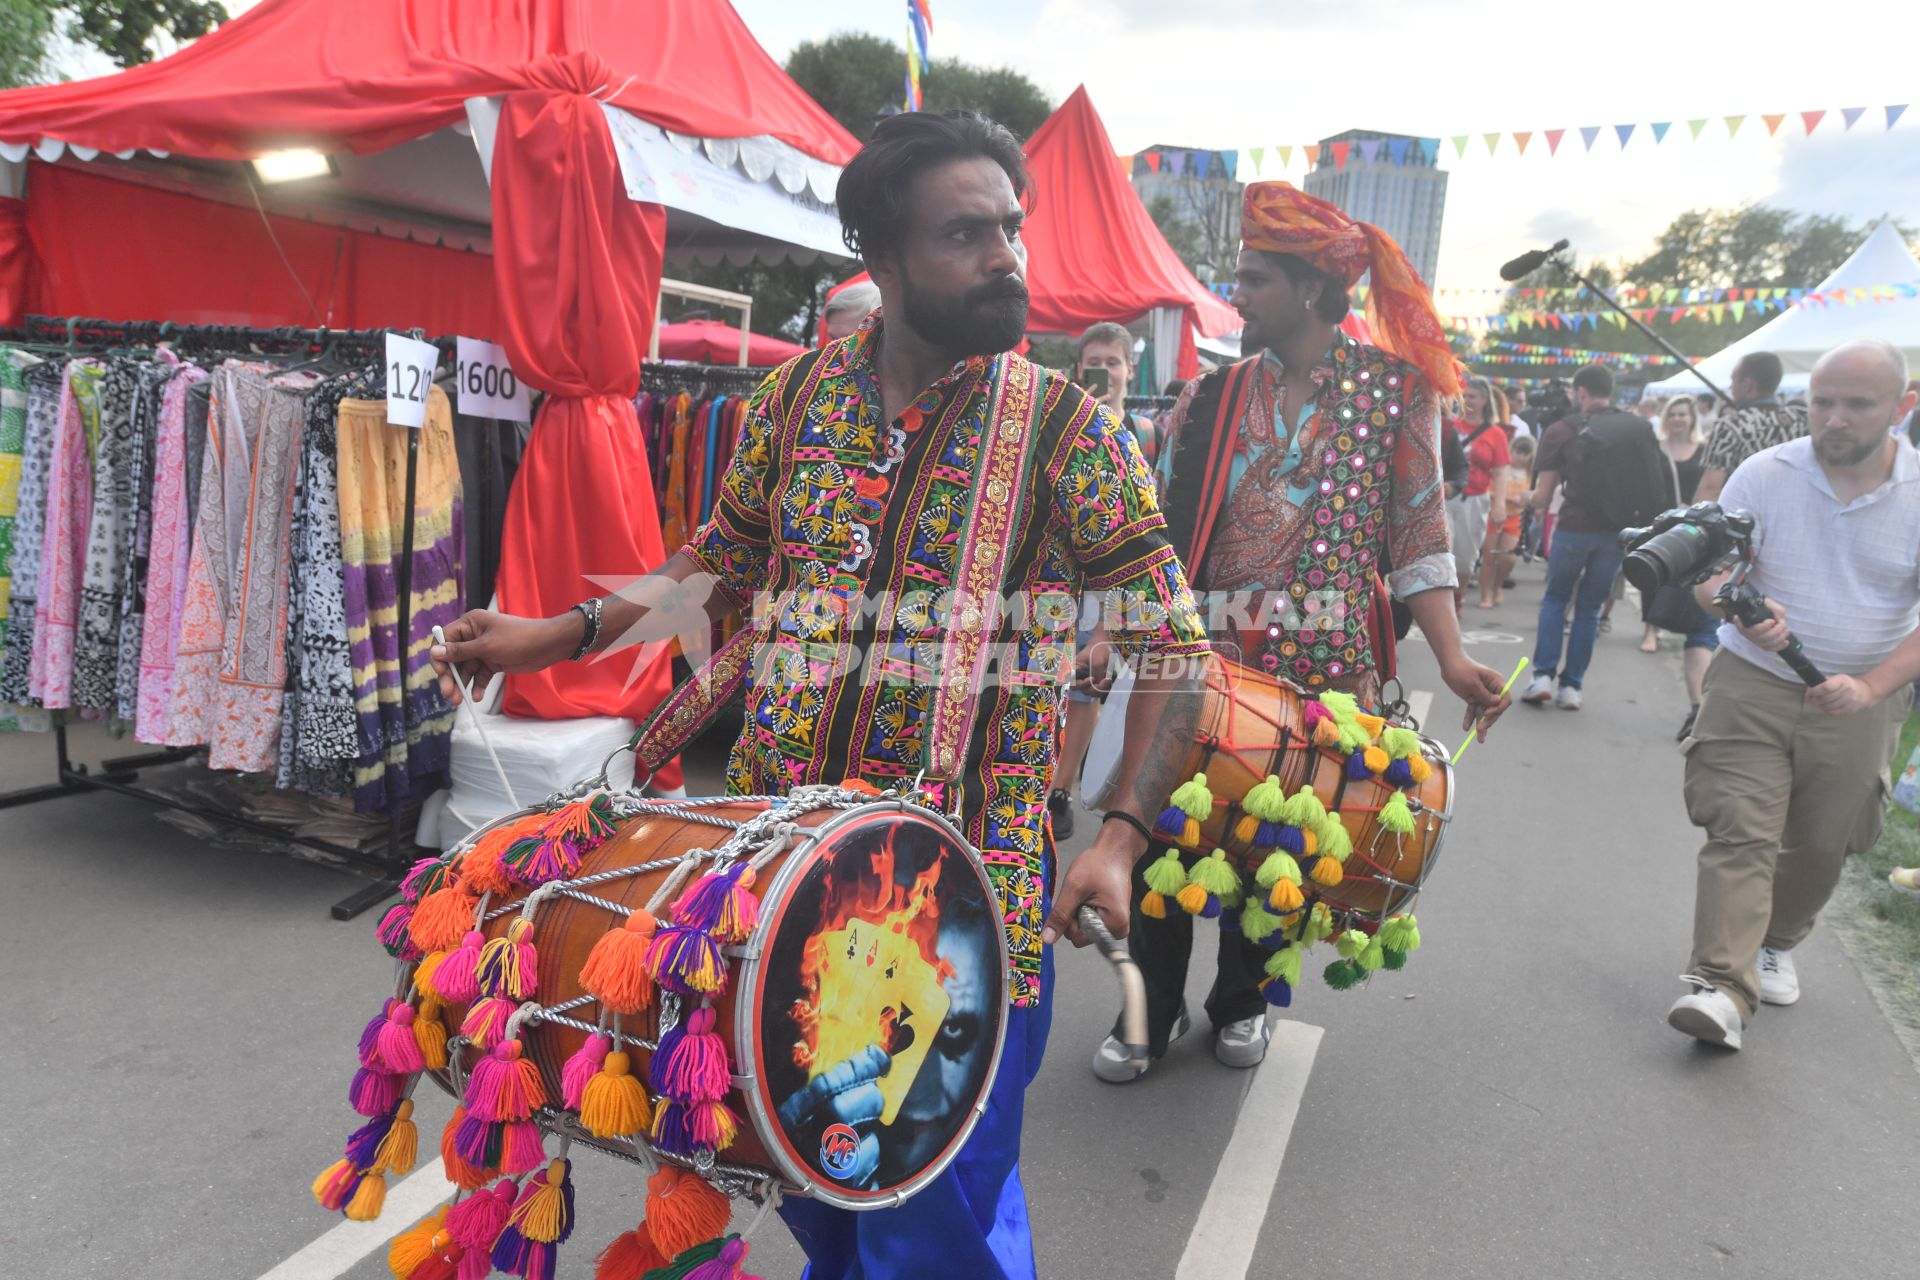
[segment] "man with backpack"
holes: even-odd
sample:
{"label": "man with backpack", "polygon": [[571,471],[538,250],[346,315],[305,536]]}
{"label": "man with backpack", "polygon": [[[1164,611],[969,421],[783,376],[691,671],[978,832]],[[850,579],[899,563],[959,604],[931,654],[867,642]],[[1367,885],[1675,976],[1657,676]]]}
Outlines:
{"label": "man with backpack", "polygon": [[[1539,616],[1533,678],[1521,700],[1537,707],[1554,700],[1564,710],[1580,710],[1585,671],[1590,661],[1599,618],[1624,558],[1618,536],[1622,529],[1642,525],[1676,503],[1674,475],[1649,422],[1615,408],[1613,372],[1598,364],[1582,367],[1573,380],[1573,413],[1549,426],[1541,439],[1533,509],[1547,511],[1557,489],[1565,484],[1565,500],[1557,518],[1548,561],[1548,581]],[[1574,606],[1570,637],[1566,635],[1564,621],[1570,599]]]}

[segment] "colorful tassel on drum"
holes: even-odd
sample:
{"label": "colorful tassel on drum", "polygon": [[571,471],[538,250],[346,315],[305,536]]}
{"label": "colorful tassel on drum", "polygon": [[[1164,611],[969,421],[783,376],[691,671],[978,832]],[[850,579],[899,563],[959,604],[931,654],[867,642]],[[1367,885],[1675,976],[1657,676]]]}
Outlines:
{"label": "colorful tassel on drum", "polygon": [[1337,727],[1338,737],[1334,745],[1341,753],[1349,756],[1361,752],[1372,743],[1374,736],[1363,724],[1356,700],[1352,695],[1328,690],[1320,695],[1320,700]]}
{"label": "colorful tassel on drum", "polygon": [[538,956],[532,941],[532,922],[523,916],[513,920],[504,935],[487,941],[480,950],[476,974],[480,991],[488,996],[499,997],[518,1003],[534,998],[538,985]]}
{"label": "colorful tassel on drum", "polygon": [[738,1133],[738,1119],[724,1103],[716,1101],[684,1103],[668,1098],[656,1109],[651,1135],[656,1145],[668,1153],[689,1158],[702,1151],[717,1154],[731,1146]]}
{"label": "colorful tassel on drum", "polygon": [[399,1101],[405,1086],[405,1078],[382,1070],[363,1067],[357,1071],[350,1085],[349,1100],[355,1112],[363,1117],[374,1118],[391,1111]]}
{"label": "colorful tassel on drum", "polygon": [[1303,703],[1304,733],[1316,747],[1330,749],[1339,747],[1339,724],[1331,709],[1325,704],[1324,695],[1320,700],[1310,699]]}
{"label": "colorful tassel on drum", "polygon": [[1416,822],[1404,792],[1393,792],[1380,810],[1378,820],[1381,828],[1399,835],[1408,835],[1414,833]]}
{"label": "colorful tassel on drum", "polygon": [[1419,949],[1421,942],[1419,930],[1414,915],[1402,914],[1391,917],[1380,926],[1377,938],[1382,947],[1384,967],[1390,970],[1402,970],[1409,954]]}
{"label": "colorful tassel on drum", "polygon": [[561,1073],[562,1091],[562,1105],[567,1109],[578,1110],[582,1104],[586,1086],[601,1069],[607,1056],[613,1049],[613,1039],[603,1032],[597,1031],[588,1036],[579,1049],[564,1062]]}
{"label": "colorful tassel on drum", "polygon": [[513,1002],[500,997],[486,997],[473,1004],[462,1024],[462,1034],[478,1049],[488,1052],[500,1043],[507,1023],[517,1007]]}
{"label": "colorful tassel on drum", "polygon": [[747,1243],[739,1234],[727,1237],[714,1258],[700,1263],[686,1273],[685,1280],[743,1280],[743,1269],[749,1250]]}
{"label": "colorful tassel on drum", "polygon": [[1268,910],[1263,900],[1257,897],[1249,897],[1239,916],[1241,931],[1249,941],[1261,946],[1284,945],[1286,940],[1282,932],[1282,918]]}
{"label": "colorful tassel on drum", "polygon": [[398,1000],[390,1000],[376,1025],[370,1025],[361,1042],[360,1062],[366,1069],[398,1076],[415,1074],[425,1069],[426,1063],[413,1030],[415,1011],[412,1006]]}
{"label": "colorful tassel on drum", "polygon": [[667,1267],[671,1260],[660,1252],[651,1239],[648,1222],[642,1222],[638,1227],[614,1238],[597,1257],[593,1280],[641,1280],[647,1272]]}
{"label": "colorful tassel on drum", "polygon": [[451,1277],[454,1273],[450,1265],[430,1271],[422,1270],[432,1260],[445,1259],[449,1252],[459,1249],[444,1226],[449,1209],[443,1206],[429,1216],[394,1238],[389,1244],[387,1258],[390,1271],[399,1280],[429,1280],[435,1273]]}
{"label": "colorful tassel on drum", "polygon": [[545,1086],[536,1065],[523,1055],[521,1043],[517,1038],[503,1042],[473,1065],[463,1101],[470,1119],[493,1122],[526,1120],[547,1101]]}
{"label": "colorful tassel on drum", "polygon": [[568,1161],[555,1158],[546,1169],[533,1175],[526,1183],[491,1251],[491,1262],[497,1270],[529,1280],[553,1280],[558,1246],[567,1240],[574,1226],[574,1195]]}
{"label": "colorful tassel on drum", "polygon": [[410,1099],[402,1099],[393,1112],[370,1121],[352,1134],[345,1145],[345,1159],[358,1169],[370,1172],[403,1174],[410,1173],[417,1161],[418,1129],[412,1119],[413,1104]]}
{"label": "colorful tassel on drum", "polygon": [[719,943],[707,930],[693,926],[673,924],[660,926],[649,946],[646,964],[660,987],[690,997],[717,995],[724,991],[727,981],[726,962]]}
{"label": "colorful tassel on drum", "polygon": [[652,1117],[646,1090],[632,1073],[630,1056],[624,1052],[615,1051],[606,1054],[602,1068],[585,1086],[579,1111],[582,1125],[597,1138],[627,1137],[644,1132],[650,1128]]}
{"label": "colorful tassel on drum", "polygon": [[1187,874],[1178,850],[1168,849],[1148,866],[1142,875],[1148,890],[1143,896],[1141,910],[1143,915],[1155,919],[1166,919],[1169,902],[1187,887]]}
{"label": "colorful tassel on drum", "polygon": [[510,1176],[530,1174],[546,1162],[543,1136],[537,1123],[531,1120],[509,1122],[503,1126],[500,1166],[500,1172]]}
{"label": "colorful tassel on drum", "polygon": [[478,898],[457,879],[452,879],[446,885],[427,894],[414,909],[408,928],[411,939],[422,952],[450,951],[457,947],[466,931],[472,928],[478,911]]}
{"label": "colorful tassel on drum", "polygon": [[1298,862],[1284,850],[1277,850],[1268,856],[1256,873],[1256,885],[1268,891],[1268,906],[1275,912],[1284,916],[1299,910],[1304,906],[1304,894],[1301,887],[1303,876]]}
{"label": "colorful tassel on drum", "polygon": [[1344,866],[1352,851],[1351,837],[1339,815],[1335,813],[1327,813],[1313,828],[1316,839],[1318,856],[1330,858]]}
{"label": "colorful tassel on drum", "polygon": [[389,909],[381,919],[376,929],[377,938],[389,955],[405,962],[419,961],[425,953],[414,942],[409,931],[414,908],[411,903],[401,902]]}
{"label": "colorful tassel on drum", "polygon": [[722,944],[746,943],[757,927],[760,905],[752,890],[756,874],[747,862],[737,861],[724,870],[709,871],[687,889],[673,905],[671,915],[675,923],[704,929]]}
{"label": "colorful tassel on drum", "polygon": [[457,948],[445,954],[445,958],[433,968],[426,981],[435,994],[450,1004],[471,1005],[480,995],[478,972],[481,952],[486,944],[485,936],[477,929],[469,929],[463,936]]}
{"label": "colorful tassel on drum", "polygon": [[513,1208],[518,1188],[511,1180],[502,1180],[493,1186],[482,1189],[453,1206],[447,1213],[446,1232],[464,1253],[457,1273],[460,1280],[481,1280],[493,1272],[490,1254],[493,1245],[505,1228]]}
{"label": "colorful tassel on drum", "polygon": [[1268,958],[1265,967],[1266,978],[1260,985],[1262,995],[1271,1006],[1288,1007],[1291,1003],[1293,988],[1299,984],[1303,953],[1299,947],[1289,946],[1276,952]]}
{"label": "colorful tassel on drum", "polygon": [[1421,756],[1421,743],[1418,733],[1404,727],[1390,726],[1383,730],[1379,744],[1390,758],[1391,764],[1383,773],[1384,780],[1391,785],[1401,787],[1411,784],[1414,780],[1411,762]]}
{"label": "colorful tassel on drum", "polygon": [[1166,808],[1160,813],[1156,826],[1158,834],[1189,849],[1197,846],[1200,839],[1200,825],[1212,816],[1213,800],[1204,771],[1174,790]]}
{"label": "colorful tassel on drum", "polygon": [[1236,826],[1235,837],[1243,844],[1257,848],[1271,848],[1279,845],[1287,797],[1277,775],[1269,775],[1252,787],[1241,803],[1245,815]]}
{"label": "colorful tassel on drum", "polygon": [[[456,1106],[452,1116],[443,1130],[440,1145],[443,1170],[448,1180],[463,1190],[472,1191],[484,1186],[497,1171],[499,1153],[497,1149],[491,1152],[482,1151],[483,1162],[490,1154],[492,1162],[478,1164],[469,1161],[458,1151],[458,1140],[467,1119],[464,1107]],[[483,1147],[488,1135],[482,1134]]]}
{"label": "colorful tassel on drum", "polygon": [[434,1071],[444,1070],[448,1065],[446,1028],[440,1017],[442,1006],[438,1000],[428,995],[422,995],[413,1023],[412,1029],[426,1069]]}
{"label": "colorful tassel on drum", "polygon": [[1328,986],[1338,991],[1348,990],[1364,980],[1365,974],[1353,959],[1340,959],[1329,964],[1322,974]]}
{"label": "colorful tassel on drum", "polygon": [[582,856],[606,841],[614,832],[611,797],[604,792],[588,800],[563,805],[545,818],[534,831],[517,838],[500,857],[502,869],[513,881],[530,888],[577,874]]}
{"label": "colorful tassel on drum", "polygon": [[545,813],[533,812],[502,823],[484,832],[468,849],[456,856],[456,862],[461,879],[475,892],[502,895],[510,893],[518,886],[508,874],[502,860],[506,852],[519,840],[538,831],[545,818]]}
{"label": "colorful tassel on drum", "polygon": [[1224,849],[1216,848],[1208,856],[1198,860],[1188,873],[1186,886],[1178,894],[1179,905],[1190,914],[1212,919],[1220,916],[1223,909],[1237,906],[1243,894],[1239,873],[1227,860]]}
{"label": "colorful tassel on drum", "polygon": [[383,1175],[356,1168],[350,1160],[342,1159],[321,1173],[311,1187],[315,1198],[325,1208],[338,1212],[355,1221],[371,1221],[377,1219],[384,1206],[386,1186]]}
{"label": "colorful tassel on drum", "polygon": [[452,860],[441,857],[431,857],[416,861],[402,879],[399,889],[400,897],[404,905],[416,905],[427,895],[447,885],[453,873]]}
{"label": "colorful tassel on drum", "polygon": [[644,1229],[656,1250],[667,1258],[676,1259],[692,1248],[717,1239],[726,1229],[732,1217],[731,1201],[693,1172],[665,1164],[649,1178],[645,1208],[646,1220]]}
{"label": "colorful tassel on drum", "polygon": [[580,979],[583,989],[611,1012],[634,1016],[651,1006],[656,983],[649,965],[649,946],[657,931],[655,918],[643,908],[631,912],[622,926],[609,931],[596,941],[581,970]]}
{"label": "colorful tassel on drum", "polygon": [[727,1046],[715,1031],[716,1015],[711,1007],[704,1005],[692,1011],[685,1022],[662,1033],[649,1065],[649,1079],[655,1091],[677,1101],[690,1103],[719,1100],[733,1086]]}

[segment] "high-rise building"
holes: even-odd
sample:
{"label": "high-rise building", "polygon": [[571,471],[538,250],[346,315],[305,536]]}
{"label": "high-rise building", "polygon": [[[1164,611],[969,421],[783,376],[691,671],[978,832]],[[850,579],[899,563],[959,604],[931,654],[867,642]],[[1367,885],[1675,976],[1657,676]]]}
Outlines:
{"label": "high-rise building", "polygon": [[[1236,179],[1237,153],[1204,152],[1169,146],[1148,147],[1135,157],[1131,181],[1143,204],[1152,212],[1161,198],[1174,224],[1190,229],[1193,264],[1203,277],[1230,277],[1238,248],[1242,186]],[[1147,163],[1146,155],[1150,150],[1163,157],[1157,169]]]}
{"label": "high-rise building", "polygon": [[[1448,174],[1437,166],[1439,141],[1364,130],[1351,130],[1323,140],[1322,155],[1302,183],[1305,192],[1331,202],[1352,218],[1379,226],[1399,244],[1424,280],[1431,284],[1437,267]],[[1341,165],[1332,148],[1346,143],[1345,163]]]}

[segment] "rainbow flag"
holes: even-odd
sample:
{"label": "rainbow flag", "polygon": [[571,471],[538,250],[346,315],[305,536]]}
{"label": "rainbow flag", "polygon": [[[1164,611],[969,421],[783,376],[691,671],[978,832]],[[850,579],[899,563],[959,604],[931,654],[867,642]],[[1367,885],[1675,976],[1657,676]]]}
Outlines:
{"label": "rainbow flag", "polygon": [[929,0],[908,0],[909,36],[907,43],[907,69],[905,81],[905,111],[919,111],[923,103],[921,81],[928,64],[932,22]]}

